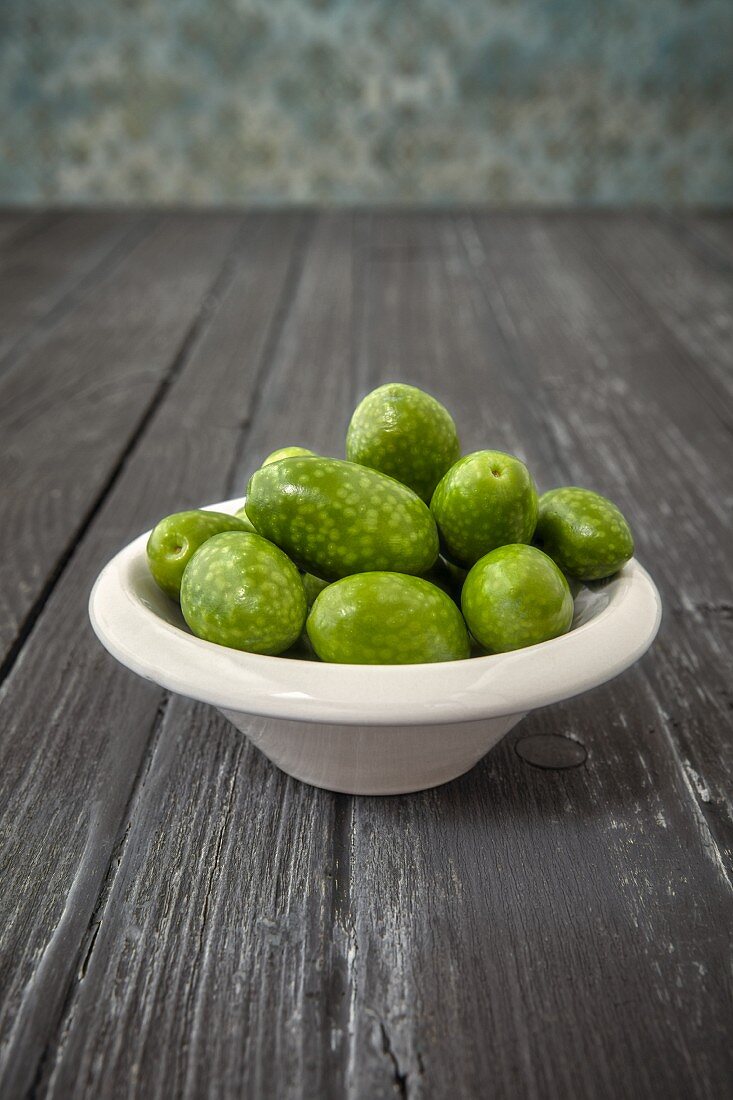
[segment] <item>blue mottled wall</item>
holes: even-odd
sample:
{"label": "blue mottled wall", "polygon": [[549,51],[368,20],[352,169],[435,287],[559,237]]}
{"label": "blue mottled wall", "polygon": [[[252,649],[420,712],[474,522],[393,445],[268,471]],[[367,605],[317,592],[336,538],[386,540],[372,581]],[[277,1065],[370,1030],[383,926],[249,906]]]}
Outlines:
{"label": "blue mottled wall", "polygon": [[219,0],[0,0],[0,199],[7,201],[374,202],[725,202],[733,199],[733,0]]}

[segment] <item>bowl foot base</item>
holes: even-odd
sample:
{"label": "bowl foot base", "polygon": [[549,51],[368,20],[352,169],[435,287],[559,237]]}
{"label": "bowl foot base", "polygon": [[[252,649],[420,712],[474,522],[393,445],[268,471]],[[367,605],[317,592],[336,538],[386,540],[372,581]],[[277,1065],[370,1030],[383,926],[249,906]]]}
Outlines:
{"label": "bowl foot base", "polygon": [[389,795],[413,792],[437,786],[456,778],[472,768],[524,715],[518,714],[449,725],[371,726],[350,726],[262,718],[234,711],[222,710],[226,717],[241,731],[278,767],[289,775],[314,786],[342,793],[373,795]]}

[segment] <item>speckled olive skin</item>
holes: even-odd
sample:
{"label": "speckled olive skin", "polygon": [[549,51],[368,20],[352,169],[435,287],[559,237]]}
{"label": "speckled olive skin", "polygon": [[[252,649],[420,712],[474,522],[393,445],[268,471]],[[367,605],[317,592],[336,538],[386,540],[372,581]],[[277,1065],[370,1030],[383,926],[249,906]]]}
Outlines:
{"label": "speckled olive skin", "polygon": [[265,458],[262,464],[264,466],[268,465],[286,458],[315,456],[315,452],[300,446],[285,446],[274,451]]}
{"label": "speckled olive skin", "polygon": [[247,513],[259,533],[279,546],[304,570],[328,580],[368,571],[387,570],[420,575],[433,565],[438,551],[437,531],[429,509],[409,488],[384,475],[360,465],[337,459],[302,457],[282,460],[262,468],[252,475],[247,492]]}
{"label": "speckled olive skin", "polygon": [[327,587],[317,598],[307,620],[307,633],[316,652],[323,661],[356,664],[403,664],[448,661],[468,658],[470,650],[468,634],[460,611],[448,595],[424,579],[391,572],[378,571],[349,576]]}
{"label": "speckled olive skin", "polygon": [[519,459],[500,451],[484,450],[467,455],[454,464],[439,482],[431,502],[431,510],[438,525],[443,552],[451,561],[469,568],[482,556],[499,546],[511,543],[529,543],[534,532],[538,509],[538,499],[535,484],[527,468]]}
{"label": "speckled olive skin", "polygon": [[541,496],[539,503],[539,514],[534,541],[568,576],[584,581],[600,580],[617,572],[634,554],[633,535],[621,511],[608,499],[594,492],[576,487],[565,487],[548,491]]}
{"label": "speckled olive skin", "polygon": [[495,653],[519,649],[559,636],[570,628],[573,615],[573,600],[566,578],[552,560],[535,547],[516,544],[503,546],[482,557],[470,570],[463,587],[461,601],[464,617],[474,638],[489,651]]}
{"label": "speckled olive skin", "polygon": [[156,582],[165,593],[175,600],[179,600],[182,574],[192,556],[203,543],[218,533],[234,530],[244,531],[248,529],[248,523],[238,516],[203,510],[189,510],[170,515],[161,520],[152,531],[147,544],[147,558],[150,570]]}
{"label": "speckled olive skin", "polygon": [[400,383],[389,383],[374,390],[363,399],[354,412],[347,432],[346,453],[348,459],[384,473],[406,484],[428,503],[439,480],[460,455],[460,446],[454,421],[446,409],[432,396],[415,387]]}
{"label": "speckled olive skin", "polygon": [[193,555],[184,573],[181,589],[181,608],[187,624],[198,637],[225,646],[260,654],[278,655],[295,643],[302,631],[307,611],[304,589],[298,570],[281,550],[257,534],[246,532],[228,532],[212,537]]}

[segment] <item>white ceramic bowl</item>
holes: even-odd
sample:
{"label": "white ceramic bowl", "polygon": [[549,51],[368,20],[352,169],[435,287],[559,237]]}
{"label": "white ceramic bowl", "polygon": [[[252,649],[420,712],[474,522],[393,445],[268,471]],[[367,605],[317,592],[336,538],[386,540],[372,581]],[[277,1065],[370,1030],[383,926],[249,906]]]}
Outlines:
{"label": "white ceramic bowl", "polygon": [[[245,653],[200,640],[189,632],[178,607],[157,588],[148,570],[145,550],[149,532],[140,536],[113,558],[97,578],[88,606],[94,631],[110,653],[131,670],[167,689],[216,706],[275,763],[290,775],[319,787],[358,794],[397,794],[435,786],[465,773],[530,710],[571,697],[611,679],[634,663],[648,649],[659,627],[661,608],[658,592],[646,571],[633,559],[612,580],[578,594],[572,631],[562,637],[514,652],[445,663],[382,666],[340,665]],[[234,512],[243,502],[239,499],[209,506],[219,511]]]}

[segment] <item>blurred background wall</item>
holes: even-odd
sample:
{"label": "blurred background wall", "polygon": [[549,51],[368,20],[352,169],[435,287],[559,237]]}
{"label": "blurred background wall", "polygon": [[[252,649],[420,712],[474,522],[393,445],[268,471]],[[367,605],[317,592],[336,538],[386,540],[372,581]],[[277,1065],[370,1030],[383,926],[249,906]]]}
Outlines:
{"label": "blurred background wall", "polygon": [[267,0],[2,0],[0,7],[0,202],[367,203],[725,203],[733,198],[733,0]]}

